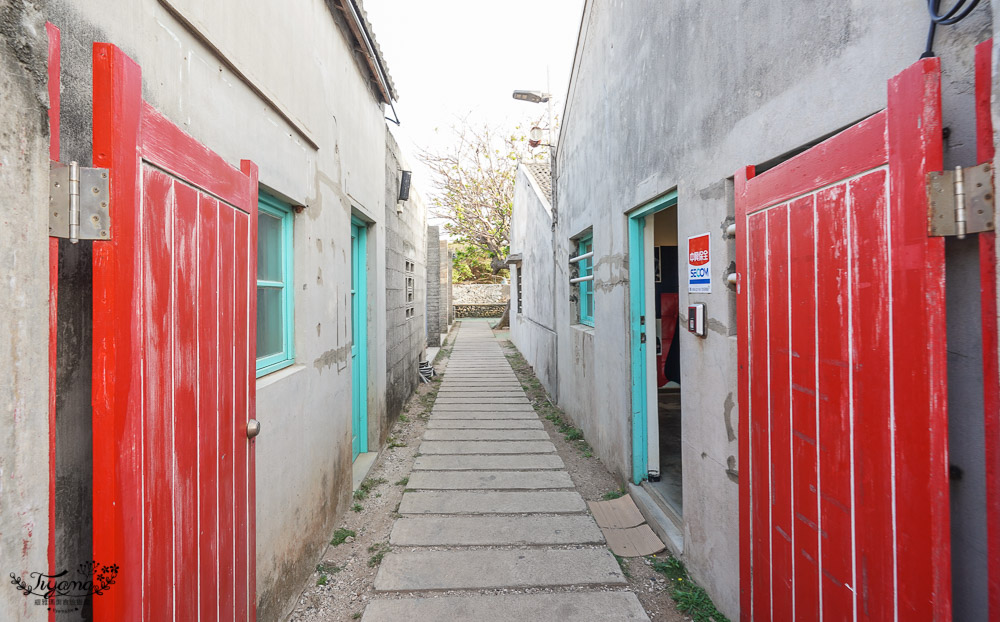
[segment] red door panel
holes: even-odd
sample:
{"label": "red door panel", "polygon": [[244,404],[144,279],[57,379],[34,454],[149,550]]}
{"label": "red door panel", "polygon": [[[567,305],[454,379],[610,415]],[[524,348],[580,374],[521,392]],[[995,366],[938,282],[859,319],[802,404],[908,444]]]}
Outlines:
{"label": "red door panel", "polygon": [[[987,523],[988,592],[988,609],[993,618],[1000,617],[1000,521],[996,517],[1000,516],[1000,345],[998,341],[998,288],[996,231],[978,233],[979,241],[984,394],[984,426],[986,457],[986,515],[994,518]],[[977,45],[975,53],[975,67],[977,134],[977,154],[979,162],[993,161],[995,153],[991,112],[992,74],[992,39]]]}
{"label": "red door panel", "polygon": [[246,160],[239,171],[187,135],[141,99],[141,69],[112,44],[94,44],[94,161],[111,172],[113,240],[94,244],[94,557],[100,564],[120,566],[116,585],[93,602],[96,620],[246,620],[255,618],[253,441],[247,439],[246,424],[254,416],[253,373],[255,321],[256,167]]}
{"label": "red door panel", "polygon": [[949,619],[951,608],[948,492],[943,240],[927,237],[925,174],[942,166],[939,60],[926,58],[889,81],[888,108],[757,177],[752,167],[736,174],[739,318],[741,613],[744,620],[828,619],[899,620]]}

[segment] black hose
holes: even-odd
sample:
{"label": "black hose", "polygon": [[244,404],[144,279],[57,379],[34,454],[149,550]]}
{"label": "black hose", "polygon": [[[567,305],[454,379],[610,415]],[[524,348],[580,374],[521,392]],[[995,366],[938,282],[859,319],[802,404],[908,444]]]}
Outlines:
{"label": "black hose", "polygon": [[920,58],[925,58],[934,57],[933,44],[936,32],[937,25],[954,25],[967,17],[976,7],[981,0],[958,0],[954,6],[943,14],[938,13],[941,0],[928,0],[928,9],[931,19],[927,38],[925,51]]}

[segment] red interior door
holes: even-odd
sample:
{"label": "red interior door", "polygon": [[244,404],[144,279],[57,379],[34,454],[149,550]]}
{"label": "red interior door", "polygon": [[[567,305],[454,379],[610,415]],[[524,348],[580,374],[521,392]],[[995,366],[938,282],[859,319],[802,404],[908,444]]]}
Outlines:
{"label": "red interior door", "polygon": [[752,167],[736,173],[739,273],[739,328],[741,615],[744,620],[830,620],[950,620],[951,605],[947,439],[944,264],[943,239],[927,237],[926,173],[942,168],[939,60],[926,58],[889,81],[887,109],[757,177]]}
{"label": "red interior door", "polygon": [[93,394],[94,493],[94,555],[99,564],[119,566],[117,584],[94,600],[95,620],[245,620],[255,618],[253,443],[246,436],[247,421],[254,416],[257,190],[256,166],[244,160],[239,171],[184,133],[142,100],[141,68],[111,44],[94,44],[94,163],[111,171],[112,241],[94,244],[94,371]]}

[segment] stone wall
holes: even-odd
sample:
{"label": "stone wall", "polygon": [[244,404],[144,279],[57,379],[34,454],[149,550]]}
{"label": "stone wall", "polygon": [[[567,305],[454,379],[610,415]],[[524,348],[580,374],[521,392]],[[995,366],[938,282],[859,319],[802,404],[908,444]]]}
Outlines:
{"label": "stone wall", "polygon": [[505,284],[457,283],[452,285],[452,289],[454,298],[454,304],[458,305],[477,304],[493,304],[504,303],[510,298],[510,286]]}
{"label": "stone wall", "polygon": [[507,305],[505,302],[500,304],[455,304],[454,309],[456,318],[500,318],[503,314]]}

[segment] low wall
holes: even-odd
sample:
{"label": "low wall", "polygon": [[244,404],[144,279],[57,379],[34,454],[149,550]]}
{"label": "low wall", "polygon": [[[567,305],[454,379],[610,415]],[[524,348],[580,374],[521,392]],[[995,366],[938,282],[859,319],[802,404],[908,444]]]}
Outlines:
{"label": "low wall", "polygon": [[451,288],[455,305],[486,304],[492,304],[505,303],[510,296],[510,284],[454,283]]}
{"label": "low wall", "polygon": [[499,304],[455,304],[454,307],[456,318],[500,318],[506,309],[507,302]]}

